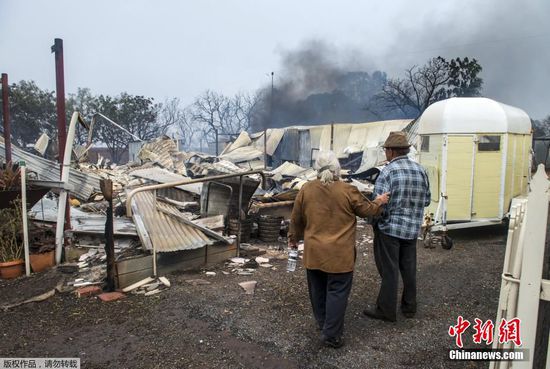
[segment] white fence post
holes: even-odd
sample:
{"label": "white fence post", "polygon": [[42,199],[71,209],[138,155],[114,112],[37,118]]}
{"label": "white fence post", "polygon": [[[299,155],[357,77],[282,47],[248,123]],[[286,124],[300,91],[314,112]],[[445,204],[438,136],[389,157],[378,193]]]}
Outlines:
{"label": "white fence post", "polygon": [[[514,199],[510,212],[510,222],[504,262],[499,303],[495,325],[499,324],[502,318],[509,320],[516,317],[521,319],[520,334],[522,341],[522,347],[517,347],[511,342],[500,344],[496,338],[492,347],[496,349],[524,348],[529,350],[527,361],[502,361],[490,363],[490,369],[529,369],[533,368],[538,313],[541,294],[546,232],[548,219],[549,195],[549,182],[543,165],[539,165],[538,169],[530,184],[530,189],[527,198]],[[547,369],[550,369],[550,350],[547,362]]]}
{"label": "white fence post", "polygon": [[541,292],[541,285],[544,257],[546,232],[548,212],[548,193],[549,183],[545,171],[544,165],[540,164],[530,184],[530,191],[528,195],[525,223],[526,230],[525,234],[522,263],[517,312],[517,317],[521,319],[521,327],[522,347],[529,349],[529,357],[527,361],[514,362],[512,367],[520,369],[531,369],[533,365],[538,314]]}

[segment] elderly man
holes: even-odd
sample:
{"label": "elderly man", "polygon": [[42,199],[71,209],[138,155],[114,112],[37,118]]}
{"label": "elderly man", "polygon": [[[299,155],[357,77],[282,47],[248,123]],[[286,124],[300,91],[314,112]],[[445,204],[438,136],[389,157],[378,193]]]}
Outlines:
{"label": "elderly man", "polygon": [[377,214],[383,204],[388,202],[387,194],[380,194],[372,202],[361,195],[357,188],[339,180],[340,165],[336,156],[332,151],[323,151],[318,154],[315,167],[318,171],[318,179],[305,184],[298,194],[294,204],[288,237],[289,247],[295,248],[298,240],[304,238],[304,256],[303,263],[307,271],[308,290],[314,316],[323,335],[323,342],[326,346],[338,348],[343,345],[342,335],[344,324],[344,316],[351,287],[355,260],[356,216],[364,217]]}
{"label": "elderly man", "polygon": [[372,318],[396,322],[397,295],[399,271],[403,280],[403,291],[401,301],[401,310],[405,317],[410,318],[414,317],[417,308],[416,295],[416,243],[424,216],[424,208],[430,204],[430,193],[428,177],[423,167],[410,159],[407,155],[411,146],[408,142],[404,132],[391,132],[383,146],[389,164],[384,167],[376,181],[374,194],[390,192],[390,199],[380,217],[374,226],[374,253],[376,265],[382,281],[375,308],[365,310],[364,314]]}

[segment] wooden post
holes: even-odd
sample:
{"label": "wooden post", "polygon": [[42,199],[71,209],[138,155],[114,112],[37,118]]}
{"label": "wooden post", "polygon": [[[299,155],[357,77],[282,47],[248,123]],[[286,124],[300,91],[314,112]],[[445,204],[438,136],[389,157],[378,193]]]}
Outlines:
{"label": "wooden post", "polygon": [[[63,43],[62,39],[57,38],[53,40],[55,44],[51,46],[51,52],[55,54],[56,89],[56,107],[57,117],[58,139],[58,160],[60,164],[60,176],[63,176],[64,157],[65,149],[67,142],[66,109],[64,74],[64,64]],[[67,230],[71,228],[70,206],[69,202],[65,202],[65,222],[64,229]]]}
{"label": "wooden post", "polygon": [[106,240],[105,245],[105,249],[107,261],[107,276],[106,291],[115,291],[115,264],[114,241],[113,218],[113,200],[112,181],[108,179],[100,180],[100,185],[101,191],[105,199],[108,202],[107,217],[105,228],[105,236]]}

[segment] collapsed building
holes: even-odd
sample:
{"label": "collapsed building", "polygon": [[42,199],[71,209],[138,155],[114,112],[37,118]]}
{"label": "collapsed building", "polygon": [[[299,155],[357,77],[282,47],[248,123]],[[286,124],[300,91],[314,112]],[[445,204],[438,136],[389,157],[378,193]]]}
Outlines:
{"label": "collapsed building", "polygon": [[[348,162],[357,169],[379,161],[378,147],[390,131],[404,129],[411,121],[390,121],[359,124],[336,124],[272,129],[254,134],[243,132],[216,157],[196,152],[180,152],[175,141],[165,136],[140,145],[136,160],[125,165],[109,164],[101,158],[95,163],[85,161],[86,149],[73,148],[73,162],[62,182],[59,164],[16,147],[13,148],[13,161],[24,161],[34,177],[30,185],[50,188],[54,192],[69,192],[70,216],[70,227],[62,234],[71,238],[70,246],[64,246],[66,260],[92,248],[103,247],[107,202],[99,190],[101,179],[111,179],[116,194],[115,202],[114,234],[117,257],[117,275],[119,286],[123,287],[153,274],[198,267],[222,261],[247,251],[246,244],[252,235],[267,244],[282,248],[279,242],[284,233],[296,193],[306,181],[316,178],[316,171],[311,167],[318,151],[332,149],[337,152],[346,168]],[[63,222],[64,212],[60,210],[54,195],[49,195],[36,204],[29,213],[33,222],[52,225]]]}
{"label": "collapsed building", "polygon": [[[430,136],[430,149],[446,133],[461,135],[465,132],[445,132],[446,126],[443,122],[437,132],[428,130],[428,119],[442,121],[429,112],[428,116],[415,120],[398,120],[352,124],[329,124],[314,126],[294,126],[250,134],[244,131],[217,156],[196,152],[179,152],[177,143],[168,137],[160,137],[150,142],[140,143],[133,160],[125,165],[108,164],[100,158],[96,163],[86,162],[86,149],[67,149],[65,158],[77,157],[70,166],[67,161],[60,174],[59,164],[13,146],[13,161],[24,161],[34,177],[30,185],[45,187],[66,197],[70,207],[70,217],[66,216],[63,204],[50,194],[35,205],[28,214],[34,222],[46,227],[57,225],[57,245],[62,246],[63,238],[69,237],[70,241],[57,250],[59,261],[63,249],[66,260],[79,259],[78,268],[87,273],[79,283],[93,283],[104,271],[105,255],[96,251],[104,246],[106,217],[110,205],[100,190],[100,180],[112,180],[114,194],[113,202],[115,215],[113,222],[118,287],[125,287],[149,277],[177,270],[194,269],[254,251],[247,242],[254,236],[268,247],[283,249],[285,232],[295,197],[303,184],[316,178],[317,172],[312,166],[319,151],[333,149],[341,162],[345,179],[367,194],[373,190],[372,180],[385,158],[380,147],[390,132],[403,130],[408,133],[410,143],[418,143],[409,154],[426,162],[434,190],[434,204],[448,194],[440,192],[446,177],[446,186],[451,189],[452,175],[441,151],[431,150],[432,157],[422,151]],[[500,132],[506,141],[509,134],[521,134],[522,145],[529,133],[523,116],[516,111],[500,107],[506,112],[517,113],[521,122],[521,132],[505,130]],[[527,181],[521,180],[509,195],[520,193],[527,187]],[[464,119],[476,120],[475,108],[471,117],[457,115],[459,123],[464,124]],[[62,222],[70,218],[70,226],[63,231]],[[458,105],[470,102],[477,99],[458,99]],[[499,168],[510,165],[516,161],[502,161]],[[480,133],[497,132],[488,126],[487,130],[475,131]],[[523,176],[525,170],[519,170],[512,177]],[[0,142],[0,156],[5,152]],[[512,151],[510,144],[504,151]],[[476,145],[467,150],[476,150]]]}

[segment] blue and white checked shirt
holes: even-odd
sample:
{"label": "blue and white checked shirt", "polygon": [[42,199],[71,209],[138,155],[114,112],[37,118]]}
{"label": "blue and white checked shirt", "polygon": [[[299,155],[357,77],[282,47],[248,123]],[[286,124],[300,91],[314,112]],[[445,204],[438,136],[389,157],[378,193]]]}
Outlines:
{"label": "blue and white checked shirt", "polygon": [[424,208],[430,204],[431,196],[428,177],[424,168],[419,164],[411,160],[406,155],[395,158],[386,166],[382,170],[375,184],[374,195],[376,196],[386,192],[390,192],[390,198],[377,224],[379,230],[388,235],[402,239],[417,239],[423,221],[424,213]]}

